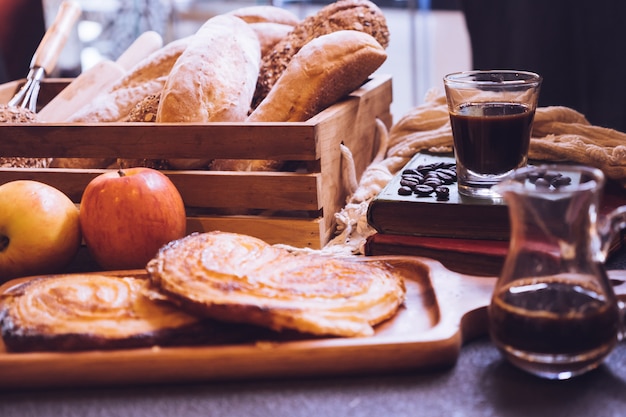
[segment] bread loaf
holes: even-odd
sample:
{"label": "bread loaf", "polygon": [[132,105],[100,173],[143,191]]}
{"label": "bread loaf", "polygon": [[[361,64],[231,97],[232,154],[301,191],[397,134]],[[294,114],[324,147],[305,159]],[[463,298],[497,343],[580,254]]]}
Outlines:
{"label": "bread loaf", "polygon": [[289,11],[279,7],[267,5],[257,5],[255,6],[242,7],[228,13],[236,16],[247,22],[255,32],[259,40],[261,47],[261,56],[263,57],[268,54],[279,41],[285,38],[290,31],[301,21],[296,15]]}
{"label": "bread loaf", "polygon": [[[208,20],[195,34],[192,41],[173,67],[162,91],[156,119],[157,123],[170,122],[193,122],[197,123],[218,122],[235,122],[244,121],[248,114],[260,64],[260,46],[257,36],[247,23],[234,15],[219,15]],[[168,161],[174,169],[194,169],[207,167],[211,159],[172,159]]]}
{"label": "bread loaf", "polygon": [[264,57],[271,53],[276,44],[286,37],[293,29],[291,25],[269,22],[256,22],[248,24],[254,31],[259,39],[261,50],[261,56]]}
{"label": "bread loaf", "polygon": [[187,47],[192,37],[187,37],[172,42],[150,55],[133,67],[125,77],[112,86],[110,90],[101,94],[88,106],[71,117],[68,122],[94,123],[123,121],[134,106],[146,97],[160,92],[175,62]]}
{"label": "bread loaf", "polygon": [[288,10],[276,6],[266,5],[256,5],[252,6],[242,7],[229,12],[229,14],[239,17],[247,23],[253,23],[266,22],[282,24],[292,26],[297,25],[301,20],[294,14]]}
{"label": "bread loaf", "polygon": [[355,30],[371,34],[385,49],[389,42],[389,32],[384,14],[374,3],[366,0],[340,0],[323,8],[319,12],[304,19],[282,40],[276,44],[271,52],[263,58],[252,105],[255,109],[267,95],[285,69],[292,58],[305,44],[319,36],[340,30]]}
{"label": "bread loaf", "polygon": [[387,58],[386,50],[371,36],[363,32],[348,30],[343,30],[320,36],[306,44],[293,58],[266,98],[246,119],[250,122],[297,122],[306,120],[337,101],[363,84],[367,79]]}
{"label": "bread loaf", "polygon": [[162,92],[157,115],[157,122],[195,122],[199,123],[225,121],[244,121],[248,113],[260,65],[260,47],[258,39],[253,30],[241,19],[231,15],[219,15],[206,21],[193,37],[188,47],[178,59],[170,72]]}

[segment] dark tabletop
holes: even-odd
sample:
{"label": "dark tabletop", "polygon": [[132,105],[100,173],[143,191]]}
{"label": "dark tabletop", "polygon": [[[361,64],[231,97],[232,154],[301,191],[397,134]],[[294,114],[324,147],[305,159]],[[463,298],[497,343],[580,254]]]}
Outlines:
{"label": "dark tabletop", "polygon": [[0,393],[0,417],[51,416],[206,416],[377,416],[435,416],[439,417],[466,416],[591,416],[595,417],[626,416],[626,343],[621,343],[600,368],[568,381],[550,381],[537,378],[517,370],[502,360],[499,353],[487,338],[469,342],[464,348],[455,367],[437,371],[398,375],[322,379],[266,381],[148,387],[74,390]]}
{"label": "dark tabletop", "polygon": [[[390,375],[296,380],[249,381],[203,384],[9,392],[0,392],[0,417],[58,416],[149,416],[202,417],[219,416],[287,416],[291,417],[308,416],[412,416],[431,417],[492,416],[551,416],[590,416],[595,417],[626,416],[626,342],[621,342],[598,369],[568,381],[543,380],[520,371],[505,362],[487,337],[468,342],[463,348],[456,364],[446,369]],[[622,253],[607,264],[612,269],[625,269],[626,253]]]}

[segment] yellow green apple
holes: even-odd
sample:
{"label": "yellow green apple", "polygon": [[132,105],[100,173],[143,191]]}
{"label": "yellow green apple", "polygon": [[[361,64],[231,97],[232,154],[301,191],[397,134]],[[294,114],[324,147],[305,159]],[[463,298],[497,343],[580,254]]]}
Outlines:
{"label": "yellow green apple", "polygon": [[38,181],[26,180],[16,180],[0,185],[0,282],[17,277],[61,272],[75,257],[81,245],[81,235],[78,209],[68,196],[56,188]]}

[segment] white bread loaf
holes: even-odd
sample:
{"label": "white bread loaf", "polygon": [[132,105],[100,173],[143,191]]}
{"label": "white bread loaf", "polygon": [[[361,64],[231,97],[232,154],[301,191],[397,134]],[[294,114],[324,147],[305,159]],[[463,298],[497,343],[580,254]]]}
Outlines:
{"label": "white bread loaf", "polygon": [[370,75],[380,67],[387,57],[386,51],[375,38],[363,32],[350,30],[340,30],[314,39],[305,45],[294,56],[281,76],[265,98],[246,120],[250,122],[297,122],[304,121],[315,115],[325,108],[335,103],[364,83]]}
{"label": "white bread loaf", "polygon": [[[248,114],[255,88],[261,60],[260,44],[256,35],[246,22],[233,15],[219,15],[210,19],[197,31],[185,52],[181,55],[172,69],[163,88],[156,116],[156,123],[177,122],[192,122],[196,123],[219,122],[237,122],[244,121]],[[176,169],[194,169],[206,167],[212,159],[170,159],[169,164]]]}
{"label": "white bread loaf", "polygon": [[260,44],[254,31],[240,18],[229,15],[218,15],[205,22],[192,38],[190,44],[176,62],[170,72],[162,92],[157,115],[157,122],[234,122],[246,120],[260,67]]}
{"label": "white bread loaf", "polygon": [[283,72],[294,55],[306,44],[315,38],[339,30],[358,30],[372,35],[385,49],[389,42],[389,31],[384,13],[377,5],[368,0],[337,0],[326,5],[316,13],[308,16],[295,26],[292,31],[275,45],[270,52],[263,57],[255,94],[252,104],[252,108],[256,108],[269,92]]}

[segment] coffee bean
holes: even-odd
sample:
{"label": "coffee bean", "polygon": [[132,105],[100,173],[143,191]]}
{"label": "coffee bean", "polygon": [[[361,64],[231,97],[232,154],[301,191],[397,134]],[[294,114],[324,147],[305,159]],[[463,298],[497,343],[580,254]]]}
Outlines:
{"label": "coffee bean", "polygon": [[537,178],[535,182],[535,186],[538,188],[546,188],[544,189],[550,188],[550,183],[547,179],[540,177],[542,178]]}
{"label": "coffee bean", "polygon": [[434,188],[428,185],[423,184],[415,187],[413,191],[416,195],[421,196],[427,196],[433,193],[434,189]]}
{"label": "coffee bean", "polygon": [[443,183],[439,178],[427,178],[423,183],[424,185],[428,185],[434,188],[435,188],[444,184]]}
{"label": "coffee bean", "polygon": [[406,178],[418,181],[418,182],[422,182],[424,179],[425,178],[424,175],[418,172],[419,173],[412,174],[414,173],[409,174],[405,174],[400,177],[402,178]]}
{"label": "coffee bean", "polygon": [[568,185],[570,184],[572,179],[570,177],[566,176],[561,176],[557,178],[556,178],[551,181],[551,185],[557,188]]}
{"label": "coffee bean", "polygon": [[[414,168],[405,168],[401,173],[400,183],[401,187],[398,190],[398,194],[407,195],[409,188],[417,197],[424,197],[432,195],[434,191],[438,200],[445,200],[449,199],[449,189],[444,185],[450,185],[457,181],[456,172],[456,164],[448,162],[435,162],[428,164],[421,164]],[[439,188],[439,193],[435,190]]]}
{"label": "coffee bean", "polygon": [[407,169],[404,169],[401,173],[401,175],[409,175],[418,173],[419,172],[415,169],[411,168]]}
{"label": "coffee bean", "polygon": [[438,169],[437,172],[448,175],[449,176],[456,180],[456,173],[455,169],[447,168],[440,168],[442,169]]}
{"label": "coffee bean", "polygon": [[448,187],[444,186],[440,186],[435,189],[437,200],[448,200],[449,198],[450,191]]}
{"label": "coffee bean", "polygon": [[447,174],[440,171],[436,171],[437,173],[438,178],[442,181],[443,184],[449,185],[453,183],[455,181],[453,177]]}
{"label": "coffee bean", "polygon": [[400,185],[403,186],[409,187],[413,187],[420,184],[420,181],[416,179],[412,179],[407,177],[403,177],[400,181]]}
{"label": "coffee bean", "polygon": [[403,186],[398,189],[398,194],[406,196],[407,195],[411,195],[413,192],[412,188],[405,186]]}

